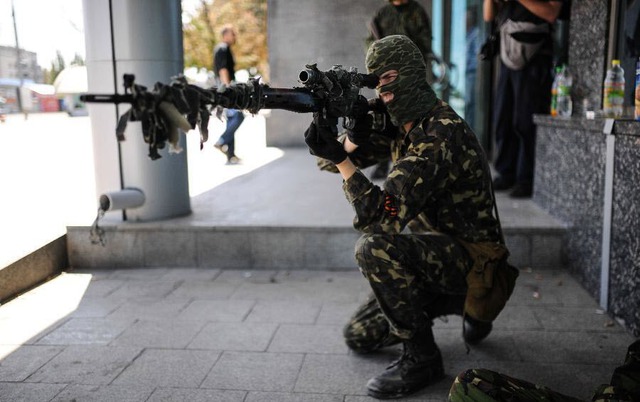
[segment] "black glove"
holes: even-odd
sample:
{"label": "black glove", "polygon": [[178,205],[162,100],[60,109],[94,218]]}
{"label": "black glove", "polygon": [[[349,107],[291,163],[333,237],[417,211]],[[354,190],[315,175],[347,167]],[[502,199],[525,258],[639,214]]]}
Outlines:
{"label": "black glove", "polygon": [[331,132],[330,128],[318,125],[314,121],[305,132],[304,137],[307,145],[311,154],[331,161],[335,164],[342,162],[348,157],[342,143],[336,140],[335,134]]}
{"label": "black glove", "polygon": [[370,137],[372,133],[373,117],[370,113],[362,116],[355,119],[355,124],[353,129],[347,129],[347,136],[350,141],[354,144],[359,146],[364,144],[368,142]]}

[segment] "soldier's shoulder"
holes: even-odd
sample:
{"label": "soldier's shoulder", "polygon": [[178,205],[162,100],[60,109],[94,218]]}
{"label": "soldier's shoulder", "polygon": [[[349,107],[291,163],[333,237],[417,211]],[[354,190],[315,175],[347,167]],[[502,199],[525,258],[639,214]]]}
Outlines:
{"label": "soldier's shoulder", "polygon": [[[428,119],[430,124],[437,128],[440,127],[444,130],[450,130],[450,129],[460,125],[464,125],[464,121],[453,109],[449,104],[441,100],[439,100],[429,114]],[[441,127],[447,127],[445,129]]]}

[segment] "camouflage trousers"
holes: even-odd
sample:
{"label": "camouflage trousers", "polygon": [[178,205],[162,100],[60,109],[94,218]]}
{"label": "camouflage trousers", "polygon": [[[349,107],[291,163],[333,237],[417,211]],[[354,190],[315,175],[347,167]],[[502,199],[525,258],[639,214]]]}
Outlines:
{"label": "camouflage trousers", "polygon": [[452,300],[456,300],[449,313],[462,313],[463,296],[466,292],[466,274],[472,265],[472,261],[464,248],[449,236],[434,233],[389,235],[385,234],[365,234],[356,243],[356,258],[360,269],[365,278],[369,281],[373,294],[356,312],[345,328],[344,333],[347,343],[355,350],[367,351],[411,338],[416,331],[431,327],[432,314],[427,313],[436,304],[440,304],[445,309],[443,301],[447,296],[455,296],[455,299],[447,299],[446,305]]}
{"label": "camouflage trousers", "polygon": [[556,402],[580,402],[579,399],[561,394],[548,388],[492,371],[483,369],[470,369],[457,376],[450,390],[448,400],[452,402],[509,402],[513,401],[524,402],[537,402],[541,401]]}

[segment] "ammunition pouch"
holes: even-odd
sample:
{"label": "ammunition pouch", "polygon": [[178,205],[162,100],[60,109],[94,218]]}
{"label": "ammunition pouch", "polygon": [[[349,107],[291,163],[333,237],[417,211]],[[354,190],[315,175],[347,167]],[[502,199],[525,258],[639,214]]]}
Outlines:
{"label": "ammunition pouch", "polygon": [[464,306],[464,313],[479,321],[490,322],[495,320],[504,307],[507,301],[512,294],[519,271],[507,262],[509,254],[505,246],[497,243],[469,243],[461,241],[475,263],[466,276],[468,288]]}

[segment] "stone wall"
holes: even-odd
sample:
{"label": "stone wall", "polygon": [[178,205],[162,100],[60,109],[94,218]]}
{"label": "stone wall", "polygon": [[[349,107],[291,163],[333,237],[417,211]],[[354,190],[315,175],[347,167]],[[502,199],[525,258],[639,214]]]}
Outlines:
{"label": "stone wall", "polygon": [[554,216],[568,225],[568,229],[563,250],[563,258],[567,267],[581,282],[592,295],[599,298],[602,240],[603,200],[606,146],[605,136],[602,132],[603,121],[577,119],[573,120],[560,120],[539,116],[535,118],[538,125],[537,134],[536,165],[534,184],[535,191],[534,201]]}
{"label": "stone wall", "polygon": [[[621,320],[634,335],[640,335],[640,232],[640,214],[638,184],[640,180],[640,122],[617,120],[610,135],[605,135],[605,119],[585,120],[583,102],[587,97],[596,110],[601,109],[603,80],[606,72],[609,13],[609,1],[572,1],[569,35],[569,65],[574,78],[573,94],[574,110],[572,119],[555,119],[548,116],[536,116],[537,132],[536,163],[534,190],[534,201],[554,216],[568,224],[563,256],[569,270],[595,298],[600,300],[614,316]],[[612,169],[610,194],[606,192],[607,168]]]}
{"label": "stone wall", "polygon": [[[564,243],[563,258],[569,270],[596,299],[602,300],[603,279],[609,284],[603,288],[608,292],[604,298],[610,313],[624,322],[625,326],[636,336],[640,335],[640,212],[638,184],[640,180],[640,122],[616,120],[612,134],[605,134],[605,119],[588,120],[577,117],[570,119],[556,119],[545,116],[536,116],[537,131],[536,166],[533,200],[552,215],[569,225]],[[607,170],[611,171],[611,190],[607,191]]]}
{"label": "stone wall", "polygon": [[610,291],[609,295],[610,311],[625,321],[626,325],[636,336],[640,336],[640,122],[626,122],[616,125],[616,134],[613,181],[614,185],[612,218],[610,270]]}

